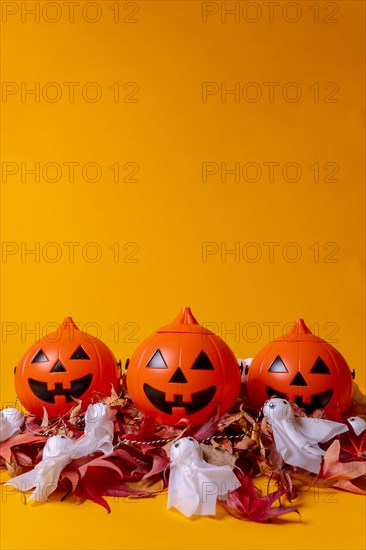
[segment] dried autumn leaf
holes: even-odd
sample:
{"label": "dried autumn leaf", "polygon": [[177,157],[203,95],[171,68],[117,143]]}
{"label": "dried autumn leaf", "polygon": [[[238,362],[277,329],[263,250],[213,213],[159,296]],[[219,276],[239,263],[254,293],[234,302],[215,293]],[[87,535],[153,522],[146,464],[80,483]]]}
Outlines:
{"label": "dried autumn leaf", "polygon": [[78,428],[73,424],[69,422],[69,421],[65,419],[64,422],[64,426],[69,429],[64,433],[69,437],[73,436],[77,439],[83,435],[84,433],[84,431]]}
{"label": "dried autumn leaf", "polygon": [[340,450],[341,450],[340,441],[336,438],[327,450],[325,454],[319,476],[320,479],[327,480],[338,480],[345,479],[351,480],[363,475],[366,475],[366,462],[353,461],[351,462],[339,462]]}
{"label": "dried autumn leaf", "polygon": [[164,472],[169,465],[170,461],[169,457],[167,456],[165,452],[161,450],[160,452],[151,450],[146,452],[146,456],[152,459],[152,464],[150,467],[148,472],[144,475],[142,479],[147,479],[151,477]]}
{"label": "dried autumn leaf", "polygon": [[214,439],[211,439],[211,444],[216,448],[222,448],[231,454],[233,453],[233,449],[231,441],[227,438],[221,438],[220,437],[219,442],[217,445]]}
{"label": "dried autumn leaf", "polygon": [[33,464],[31,457],[17,449],[14,449],[13,452],[14,457],[16,462],[20,468],[32,468]]}
{"label": "dried autumn leaf", "polygon": [[366,431],[362,432],[358,437],[354,432],[352,428],[351,430],[340,435],[341,448],[340,455],[340,459],[345,462],[353,460],[360,461],[366,461]]}
{"label": "dried autumn leaf", "polygon": [[43,416],[41,424],[41,428],[45,428],[48,427],[49,421],[48,415],[47,411],[45,407],[43,407]]}
{"label": "dried autumn leaf", "polygon": [[158,425],[156,431],[157,439],[165,439],[167,440],[179,438],[181,434],[181,429],[173,426],[162,425]]}
{"label": "dried autumn leaf", "polygon": [[83,484],[79,484],[74,494],[76,498],[82,502],[86,500],[90,500],[102,506],[106,509],[109,514],[111,511],[110,507],[107,501],[103,498],[101,489],[100,484],[90,482],[86,484],[85,480]]}
{"label": "dried autumn leaf", "polygon": [[242,438],[242,439],[237,442],[236,442],[234,446],[235,450],[248,450],[256,446],[257,445],[255,441],[250,437],[246,435]]}
{"label": "dried autumn leaf", "polygon": [[71,493],[74,492],[81,477],[79,472],[77,468],[74,469],[70,464],[61,472],[60,479],[61,484],[64,480],[68,480],[70,484],[71,488]]}
{"label": "dried autumn leaf", "polygon": [[[154,495],[164,490],[165,486],[163,480],[160,476],[155,476],[150,479],[143,479],[137,482],[126,482],[126,486],[137,491],[141,493],[142,492],[139,496],[151,496],[153,493]],[[133,493],[131,496],[134,497]]]}
{"label": "dried autumn leaf", "polygon": [[274,447],[274,443],[272,426],[268,421],[266,417],[264,417],[261,422],[260,426],[259,435],[260,454],[262,459],[266,459],[267,456],[273,451]]}
{"label": "dried autumn leaf", "polygon": [[260,431],[259,426],[258,424],[254,424],[250,435],[251,439],[253,439],[258,446],[260,442]]}
{"label": "dried autumn leaf", "polygon": [[82,401],[79,399],[75,398],[72,396],[71,396],[75,402],[76,403],[74,407],[71,409],[69,419],[70,423],[75,423],[79,418],[81,412],[82,406]]}
{"label": "dried autumn leaf", "polygon": [[363,484],[363,487],[359,487],[358,484],[363,479],[361,478],[357,478],[357,479],[352,481],[350,480],[339,480],[332,486],[342,490],[343,490],[357,494],[364,495],[366,495],[366,491],[365,484]]}
{"label": "dried autumn leaf", "polygon": [[257,490],[251,479],[248,476],[244,475],[240,478],[241,484],[239,488],[233,491],[229,492],[225,500],[220,502],[230,514],[239,519],[247,519],[258,522],[264,522],[288,513],[293,512],[299,513],[294,507],[284,507],[280,506],[276,508],[272,508],[272,504],[282,496],[285,491],[281,489],[263,497],[258,496]]}
{"label": "dried autumn leaf", "polygon": [[84,477],[90,469],[95,468],[99,469],[102,476],[106,475],[106,472],[111,473],[107,471],[110,470],[114,471],[115,475],[121,476],[121,470],[112,461],[108,460],[108,457],[102,456],[98,457],[83,465],[79,469],[81,477]]}
{"label": "dried autumn leaf", "polygon": [[273,432],[271,424],[268,421],[266,417],[264,417],[261,422],[260,428],[261,434],[261,435],[265,435],[268,439],[273,440]]}
{"label": "dried autumn leaf", "polygon": [[218,427],[219,423],[219,419],[212,421],[204,424],[204,425],[194,428],[189,432],[188,431],[186,435],[188,435],[194,438],[198,441],[202,441],[207,440],[214,435]]}
{"label": "dried autumn leaf", "polygon": [[241,410],[246,421],[254,427],[254,426],[256,423],[256,421],[254,417],[241,408]]}
{"label": "dried autumn leaf", "polygon": [[0,455],[6,462],[10,462],[11,459],[12,449],[17,447],[21,448],[23,452],[29,451],[31,446],[36,445],[44,445],[47,440],[47,437],[35,435],[29,432],[23,432],[22,434],[17,434],[11,438],[1,443],[0,444]]}
{"label": "dried autumn leaf", "polygon": [[156,439],[156,425],[153,419],[145,417],[142,423],[139,431],[136,438],[140,440],[141,441],[151,441],[155,439]]}
{"label": "dried autumn leaf", "polygon": [[124,397],[119,396],[116,392],[113,386],[112,385],[111,391],[111,395],[108,397],[103,397],[103,402],[107,404],[108,405],[118,407],[125,405],[127,401],[128,400]]}
{"label": "dried autumn leaf", "polygon": [[224,428],[229,426],[232,424],[240,421],[244,415],[245,414],[241,411],[242,412],[231,414],[227,414],[222,417],[219,424],[220,428]]}
{"label": "dried autumn leaf", "polygon": [[13,455],[11,455],[11,459],[10,462],[5,462],[5,466],[7,471],[11,476],[15,476],[20,474],[23,472],[23,468],[18,465]]}
{"label": "dried autumn leaf", "polygon": [[353,461],[351,462],[339,462],[340,450],[341,449],[339,440],[335,440],[327,450],[325,454],[319,476],[319,479],[329,482],[332,482],[332,486],[345,490],[360,494],[366,494],[364,489],[361,488],[356,484],[351,481],[366,475],[366,462]]}
{"label": "dried autumn leaf", "polygon": [[234,469],[236,460],[238,456],[237,453],[233,454],[229,452],[222,447],[214,447],[210,445],[202,444],[201,442],[200,447],[203,453],[203,457],[209,464],[218,465],[216,466],[228,465]]}
{"label": "dried autumn leaf", "polygon": [[136,497],[153,496],[164,487],[159,475],[151,480],[140,481],[133,483],[129,486],[130,482],[125,482],[111,469],[107,469],[103,466],[95,466],[87,469],[84,476],[80,480],[75,490],[74,494],[77,499],[82,501],[88,499],[104,507],[109,512],[111,511],[108,503],[103,497],[107,496],[122,497]]}

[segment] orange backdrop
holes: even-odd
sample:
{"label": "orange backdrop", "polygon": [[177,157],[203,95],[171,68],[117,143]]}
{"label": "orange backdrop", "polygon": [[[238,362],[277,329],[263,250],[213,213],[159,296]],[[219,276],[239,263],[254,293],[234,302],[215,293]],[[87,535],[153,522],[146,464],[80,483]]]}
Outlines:
{"label": "orange backdrop", "polygon": [[[174,0],[160,1],[2,1],[2,326],[1,403],[14,402],[13,368],[27,347],[70,314],[82,328],[102,338],[123,362],[149,333],[171,321],[183,305],[189,305],[198,319],[223,337],[238,357],[252,356],[297,317],[302,317],[314,331],[337,347],[356,371],[356,381],[365,390],[364,211],[364,2],[358,0],[274,2]],[[362,548],[364,544],[364,500],[345,493],[302,496],[302,524],[295,518],[282,525],[261,526],[239,522],[220,512],[217,520],[206,518],[190,521],[166,509],[165,495],[150,501],[114,503],[111,517],[94,505],[49,504],[23,507],[21,496],[2,491],[2,548]]]}

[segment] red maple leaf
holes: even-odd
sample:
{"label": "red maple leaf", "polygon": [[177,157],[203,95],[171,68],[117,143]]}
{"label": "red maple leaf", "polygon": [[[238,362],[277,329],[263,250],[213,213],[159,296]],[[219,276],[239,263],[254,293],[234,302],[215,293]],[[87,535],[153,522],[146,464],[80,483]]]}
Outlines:
{"label": "red maple leaf", "polygon": [[365,494],[365,490],[352,482],[362,476],[366,475],[366,462],[355,461],[341,462],[339,460],[341,447],[340,442],[337,438],[326,451],[318,479],[334,482],[332,486],[352,492],[360,494]]}
{"label": "red maple leaf", "polygon": [[17,434],[5,441],[0,444],[0,455],[6,462],[10,463],[11,459],[12,450],[15,448],[19,448],[24,453],[32,457],[38,454],[39,447],[45,444],[47,440],[47,437],[35,435],[29,432],[25,432]]}
{"label": "red maple leaf", "polygon": [[220,502],[230,514],[239,519],[247,519],[259,522],[264,522],[284,514],[292,512],[300,513],[295,508],[291,507],[286,508],[281,506],[274,508],[270,506],[285,493],[284,489],[280,489],[270,494],[263,497],[258,496],[257,490],[252,480],[248,476],[244,475],[240,478],[241,486],[236,490],[229,492],[225,500]]}
{"label": "red maple leaf", "polygon": [[170,460],[169,458],[163,449],[150,449],[145,454],[146,458],[153,461],[149,465],[149,469],[147,473],[146,472],[142,479],[147,479],[157,474],[164,473],[168,466],[169,466]]}
{"label": "red maple leaf", "polygon": [[352,429],[345,433],[340,436],[341,445],[340,456],[341,461],[346,462],[354,460],[359,461],[366,461],[366,430],[358,436],[354,433],[353,429]]}

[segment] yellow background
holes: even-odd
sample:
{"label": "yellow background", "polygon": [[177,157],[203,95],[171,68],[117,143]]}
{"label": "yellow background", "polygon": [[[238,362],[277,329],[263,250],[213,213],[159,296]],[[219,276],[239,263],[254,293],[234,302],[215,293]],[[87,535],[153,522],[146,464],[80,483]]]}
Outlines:
{"label": "yellow background", "polygon": [[[13,368],[28,345],[67,315],[104,340],[124,363],[142,339],[174,318],[183,305],[189,305],[201,323],[210,323],[240,357],[249,357],[298,316],[337,347],[356,371],[356,381],[365,390],[364,355],[364,86],[363,80],[364,2],[351,0],[334,2],[280,2],[272,16],[265,2],[238,2],[240,15],[224,15],[236,2],[165,1],[115,2],[105,0],[93,3],[80,1],[75,9],[73,22],[65,2],[2,2],[2,138],[2,331],[1,404],[14,402]],[[364,498],[340,492],[302,495],[300,506],[302,524],[294,515],[274,526],[235,521],[220,509],[217,519],[188,520],[176,513],[166,511],[166,496],[132,503],[111,500],[112,515],[89,503],[78,507],[59,503],[24,507],[20,494],[7,494],[3,488],[1,510],[2,548],[362,548],[365,543]],[[257,183],[229,175],[221,182],[221,163],[229,169],[238,163],[253,180],[253,163],[263,171]],[[300,180],[292,183],[282,177],[282,169],[290,162],[302,168]],[[82,167],[95,162],[103,174],[95,183],[92,169],[83,176]],[[40,181],[21,170],[40,163]],[[203,162],[219,170],[202,181]],[[240,97],[221,95],[220,90],[232,89],[239,82]],[[39,98],[21,94],[22,88],[40,88]],[[94,101],[89,83],[96,82],[102,98]],[[74,102],[69,101],[67,82],[76,82]],[[273,182],[268,179],[268,163],[276,162]],[[53,162],[63,170],[59,181],[50,181],[55,175]],[[66,163],[78,162],[72,182]],[[25,10],[39,6],[39,21]],[[136,181],[122,181],[137,166]],[[120,164],[119,182],[113,181],[115,162]],[[202,90],[209,81],[212,93],[203,98]],[[303,94],[299,101],[290,101],[297,89]],[[69,254],[70,242],[76,243],[73,261]],[[257,102],[251,101],[255,90],[263,94]],[[269,96],[269,82],[275,82],[273,98]],[[54,91],[61,90],[61,97],[52,103]],[[39,246],[39,255],[23,254]],[[314,177],[315,163],[319,164],[319,181]],[[202,257],[207,242],[212,254]],[[240,256],[224,252],[237,247]],[[291,261],[296,251],[302,252],[297,262]],[[276,243],[271,257],[268,243]],[[95,250],[102,256],[93,263]],[[339,174],[330,177],[335,165]],[[116,100],[117,82],[121,96]]]}

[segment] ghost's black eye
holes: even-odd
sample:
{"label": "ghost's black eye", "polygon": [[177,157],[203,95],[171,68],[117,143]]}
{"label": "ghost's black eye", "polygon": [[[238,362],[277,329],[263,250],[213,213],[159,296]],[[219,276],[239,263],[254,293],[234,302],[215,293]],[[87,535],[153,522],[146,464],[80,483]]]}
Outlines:
{"label": "ghost's black eye", "polygon": [[148,368],[160,369],[164,369],[168,368],[162,355],[160,350],[158,349],[151,358],[147,365]]}
{"label": "ghost's black eye", "polygon": [[79,346],[74,352],[71,357],[70,359],[75,360],[79,360],[81,359],[86,360],[90,360],[89,356],[87,354],[83,348],[82,346]]}
{"label": "ghost's black eye", "polygon": [[191,437],[188,437],[189,442],[190,441],[194,441],[195,440]]}
{"label": "ghost's black eye", "polygon": [[274,403],[270,403],[269,406],[269,408],[274,408],[275,406],[275,404]]}
{"label": "ghost's black eye", "polygon": [[180,442],[178,442],[174,444],[174,447],[177,448],[180,446]]}
{"label": "ghost's black eye", "polygon": [[283,361],[279,355],[277,355],[277,356],[272,363],[268,370],[269,372],[282,373],[288,372],[288,370],[285,365]]}

